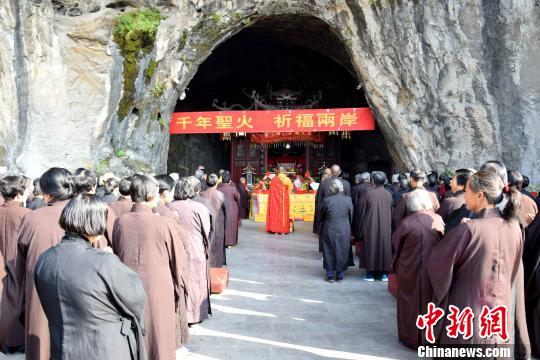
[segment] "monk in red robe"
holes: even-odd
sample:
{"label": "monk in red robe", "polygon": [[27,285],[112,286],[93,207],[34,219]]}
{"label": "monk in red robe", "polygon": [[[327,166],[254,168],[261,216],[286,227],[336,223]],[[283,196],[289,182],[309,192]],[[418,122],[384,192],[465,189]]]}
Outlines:
{"label": "monk in red robe", "polygon": [[280,167],[277,175],[271,180],[267,211],[266,226],[266,231],[276,233],[285,234],[290,231],[290,218],[289,214],[290,202],[290,194],[293,188],[293,185],[290,179],[286,176],[284,167]]}

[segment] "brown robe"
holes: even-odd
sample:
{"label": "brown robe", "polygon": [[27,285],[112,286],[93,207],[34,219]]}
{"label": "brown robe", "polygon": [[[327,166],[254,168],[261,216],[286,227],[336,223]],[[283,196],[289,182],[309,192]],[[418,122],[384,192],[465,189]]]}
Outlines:
{"label": "brown robe", "polygon": [[392,196],[382,185],[368,190],[362,201],[359,205],[359,215],[362,220],[361,227],[358,231],[361,237],[359,240],[363,242],[360,260],[360,268],[366,268],[367,272],[377,271],[388,272],[391,266],[392,258],[391,230],[392,216]]}
{"label": "brown robe", "polygon": [[130,197],[126,196],[120,196],[118,200],[109,204],[109,208],[113,211],[116,217],[119,217],[126,213],[130,212],[132,208],[133,204],[133,203]]}
{"label": "brown robe", "polygon": [[[408,210],[406,205],[407,199],[410,195],[410,192],[420,189],[427,190],[423,187],[418,187],[403,194],[398,201],[395,208],[393,216],[393,223],[395,228],[399,227],[400,220],[411,213]],[[437,212],[440,206],[439,202],[437,198],[436,194],[431,191],[427,191],[432,201],[433,209],[434,212]]]}
{"label": "brown robe", "polygon": [[[538,208],[535,201],[525,194],[519,193],[519,197],[518,218],[519,222],[523,228],[527,228],[532,221],[535,217],[538,212]],[[529,220],[529,215],[533,218]]]}
{"label": "brown robe", "polygon": [[241,198],[240,202],[241,206],[239,208],[239,217],[242,219],[246,219],[249,217],[250,195],[249,191],[246,189],[242,183],[238,183],[237,188],[240,194]]}
{"label": "brown robe", "polygon": [[523,260],[525,280],[525,291],[527,324],[532,350],[532,355],[536,357],[540,357],[540,266],[540,214],[537,214],[534,220],[526,230],[526,237],[523,254]]}
{"label": "brown robe", "polygon": [[[186,286],[184,282],[186,275],[183,277],[181,287],[181,294],[178,305],[176,326],[177,332],[176,343],[178,349],[189,341],[189,329],[187,319],[187,299],[188,295]],[[171,219],[181,225],[178,216],[168,208],[166,204],[160,200],[157,205],[153,210],[154,213]],[[181,261],[187,264],[187,259],[189,258],[188,251],[189,247],[188,243],[189,235],[184,231],[183,227],[178,225],[179,234],[173,239],[176,241],[180,241],[183,248],[186,254],[186,258]],[[189,270],[186,265],[185,275]]]}
{"label": "brown robe", "polygon": [[210,299],[210,279],[208,267],[208,240],[210,224],[210,218],[208,209],[202,204],[191,199],[173,201],[170,205],[171,210],[177,214],[183,228],[189,236],[188,251],[189,256],[188,260],[189,268],[186,283],[188,295],[187,304],[187,317],[188,323],[198,323],[208,318],[208,314],[211,314]]}
{"label": "brown robe", "polygon": [[464,191],[457,191],[454,195],[449,197],[445,197],[440,204],[440,208],[436,211],[438,215],[440,215],[444,222],[446,223],[449,219],[450,214],[454,211],[458,209],[465,204]]}
{"label": "brown robe", "polygon": [[353,189],[352,194],[352,200],[354,208],[353,222],[352,227],[353,234],[355,238],[359,240],[363,237],[362,230],[362,225],[363,219],[361,216],[360,209],[361,211],[360,205],[364,203],[365,197],[368,191],[372,189],[372,184],[368,183],[357,184]]}
{"label": "brown robe", "polygon": [[22,204],[16,201],[6,201],[0,208],[0,253],[4,260],[3,270],[5,275],[0,277],[0,281],[3,285],[3,289],[0,293],[0,346],[17,347],[24,345],[24,329],[22,325],[18,320],[19,292],[19,288],[16,281],[15,274],[18,233],[23,217],[31,211],[21,206]]}
{"label": "brown robe", "polygon": [[214,216],[213,226],[213,234],[210,239],[209,244],[209,259],[210,267],[222,267],[226,262],[225,239],[225,235],[227,223],[226,218],[225,195],[212,186],[206,190],[201,192],[200,196],[208,200],[209,205],[211,208],[211,212]]}
{"label": "brown robe", "polygon": [[[508,331],[510,343],[516,342],[515,356],[523,356],[531,353],[524,311],[523,271],[522,260],[523,242],[522,233],[516,220],[504,221],[498,208],[483,209],[476,218],[460,225],[448,233],[445,238],[433,246],[432,253],[428,263],[428,272],[433,290],[433,302],[448,314],[448,306],[453,305],[462,310],[466,307],[470,307],[475,315],[473,321],[474,327],[473,336],[465,341],[461,335],[454,339],[447,336],[447,331],[440,331],[439,344],[504,344],[497,335],[486,339],[479,336],[480,316],[484,305],[492,308],[503,304],[508,310]],[[445,316],[439,323],[440,330],[445,329],[447,321]]]}
{"label": "brown robe", "polygon": [[61,214],[68,201],[51,201],[44,207],[30,212],[24,217],[19,230],[16,269],[16,280],[20,288],[19,314],[25,325],[26,359],[50,359],[50,341],[48,325],[48,321],[42,308],[34,283],[34,269],[39,257],[43,252],[59,243],[64,235],[64,230],[58,225]]}
{"label": "brown robe", "polygon": [[233,246],[237,245],[238,241],[238,232],[240,219],[239,214],[239,208],[241,205],[241,199],[240,194],[237,189],[235,183],[220,183],[217,188],[220,191],[225,195],[226,217],[227,224],[225,234],[225,246]]}
{"label": "brown robe", "polygon": [[180,305],[180,296],[185,296],[182,287],[185,271],[185,260],[187,256],[181,242],[176,239],[180,233],[177,223],[172,219],[154,214],[151,208],[142,203],[135,203],[131,212],[123,215],[116,220],[113,233],[113,239],[114,251],[126,266],[137,272],[143,283],[148,299],[144,311],[144,315],[146,331],[145,342],[146,351],[149,359],[174,359],[177,345],[177,312]]}
{"label": "brown robe", "polygon": [[427,271],[427,265],[433,245],[444,235],[444,222],[440,216],[430,211],[419,211],[405,217],[392,235],[392,240],[395,250],[392,267],[397,277],[397,315],[398,335],[401,342],[408,346],[413,348],[426,343],[424,333],[415,326],[418,315],[426,313],[428,304],[431,299],[432,290]]}

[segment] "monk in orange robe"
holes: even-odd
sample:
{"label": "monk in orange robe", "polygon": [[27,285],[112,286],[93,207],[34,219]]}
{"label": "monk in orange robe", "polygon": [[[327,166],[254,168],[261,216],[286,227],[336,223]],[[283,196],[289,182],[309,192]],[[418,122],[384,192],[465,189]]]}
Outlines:
{"label": "monk in orange robe", "polygon": [[293,188],[293,185],[290,179],[286,176],[284,167],[280,167],[277,175],[271,180],[268,202],[266,225],[266,231],[276,233],[285,234],[290,231],[290,194]]}

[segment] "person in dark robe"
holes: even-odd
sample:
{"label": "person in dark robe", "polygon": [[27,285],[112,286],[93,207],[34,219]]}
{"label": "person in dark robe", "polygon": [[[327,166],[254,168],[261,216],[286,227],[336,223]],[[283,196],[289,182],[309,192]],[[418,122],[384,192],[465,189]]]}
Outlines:
{"label": "person in dark robe", "polygon": [[[351,188],[350,184],[347,180],[340,178],[341,172],[341,167],[335,163],[331,168],[324,171],[331,175],[323,180],[322,179],[317,192],[316,196],[315,211],[315,216],[316,216],[322,203],[326,197],[332,195],[329,189],[330,181],[332,179],[339,178],[343,181],[344,191],[345,196],[351,196]],[[320,233],[320,229],[317,229],[318,224],[316,220],[314,223],[314,229],[316,233]],[[322,243],[319,243],[319,251],[322,251],[321,247]]]}
{"label": "person in dark robe", "polygon": [[293,185],[290,179],[286,176],[284,167],[280,166],[278,170],[278,174],[271,180],[268,198],[268,202],[266,218],[266,231],[271,233],[280,234],[288,234],[291,230],[290,207],[290,195],[293,189]]}
{"label": "person in dark robe", "polygon": [[426,182],[425,186],[426,190],[427,190],[434,193],[438,201],[439,200],[441,199],[439,192],[439,182],[438,177],[439,179],[438,173],[435,171],[430,171],[426,176],[427,181]]}
{"label": "person in dark robe", "polygon": [[107,179],[104,184],[104,194],[102,198],[102,200],[106,202],[108,204],[110,204],[117,201],[118,199],[118,191],[119,181],[120,180],[115,177],[110,177],[112,178]]}
{"label": "person in dark robe", "polygon": [[453,195],[449,197],[443,199],[438,210],[437,209],[437,214],[440,215],[445,223],[449,220],[450,215],[456,210],[462,207],[465,203],[464,194],[465,188],[468,178],[475,172],[469,169],[458,169],[453,176],[450,181],[450,185]]}
{"label": "person in dark robe", "polygon": [[133,205],[131,198],[130,192],[130,188],[132,179],[132,177],[126,177],[120,180],[118,189],[120,195],[117,201],[109,204],[110,208],[113,212],[117,218],[121,216],[126,213],[130,212]]}
{"label": "person in dark robe", "polygon": [[218,180],[218,175],[211,173],[206,180],[208,186],[206,190],[201,191],[200,195],[204,198],[207,199],[210,204],[211,212],[214,216],[214,227],[213,235],[209,242],[209,259],[210,267],[215,267],[219,268],[226,264],[225,235],[227,223],[226,218],[226,202],[225,195],[221,192],[217,190]]}
{"label": "person in dark robe", "polygon": [[433,245],[442,238],[444,231],[444,223],[441,217],[432,211],[432,202],[429,194],[424,190],[413,191],[407,198],[407,208],[410,215],[406,216],[392,235],[392,242],[395,249],[395,253],[392,264],[392,268],[397,277],[397,315],[398,337],[403,344],[414,349],[420,345],[426,344],[424,333],[416,327],[416,320],[419,314],[426,314],[427,306],[432,297],[432,292],[427,271],[427,265]]}
{"label": "person in dark robe", "polygon": [[[409,186],[410,190],[406,193],[403,194],[396,204],[393,216],[393,222],[394,228],[397,228],[401,219],[408,215],[406,204],[406,198],[411,191],[415,191],[417,189],[421,189],[428,190],[424,188],[424,184],[426,181],[426,176],[425,172],[419,169],[414,169],[410,171],[410,175]],[[439,209],[440,205],[436,195],[434,192],[430,191],[430,195],[432,199],[433,207],[433,211],[437,211]]]}
{"label": "person in dark robe", "polygon": [[95,194],[97,186],[97,178],[95,174],[90,170],[83,168],[78,168],[73,175],[75,187],[75,194]]}
{"label": "person in dark robe", "polygon": [[242,219],[249,219],[250,195],[251,192],[247,185],[246,179],[245,177],[241,177],[238,184],[237,188],[240,194],[240,198],[239,217]]}
{"label": "person in dark robe", "polygon": [[201,165],[200,164],[195,172],[195,177],[199,180],[201,187],[201,191],[205,191],[207,188],[207,173],[205,167]]}
{"label": "person in dark robe", "polygon": [[229,171],[225,171],[222,176],[222,182],[216,188],[225,195],[226,217],[227,224],[225,232],[225,244],[227,247],[232,246],[236,246],[238,242],[238,232],[241,219],[239,216],[239,207],[241,207],[240,195],[235,184],[231,180],[230,173]]}
{"label": "person in dark robe", "polygon": [[[320,207],[321,203],[321,195],[322,191],[321,186],[322,182],[328,178],[331,177],[331,172],[330,168],[325,168],[321,174],[320,182],[319,182],[315,197],[315,205],[314,216],[313,229],[313,233],[318,234],[320,229],[318,227],[318,221],[317,223],[318,215],[318,208]],[[322,252],[322,245],[319,241],[319,252]]]}
{"label": "person in dark robe", "polygon": [[527,327],[531,344],[532,357],[540,358],[540,265],[540,214],[537,214],[533,222],[527,227],[523,255],[524,278],[526,306]]}
{"label": "person in dark robe", "polygon": [[382,281],[388,281],[388,271],[390,270],[392,258],[391,230],[392,218],[392,196],[384,187],[386,180],[386,175],[382,172],[378,171],[374,171],[371,175],[373,188],[368,191],[359,204],[359,217],[362,219],[361,226],[358,231],[360,237],[355,240],[362,241],[362,250],[360,258],[360,266],[365,268],[366,272],[362,278],[366,281],[373,282],[376,277]]}
{"label": "person in dark robe", "polygon": [[407,175],[403,173],[402,173],[398,175],[398,182],[399,184],[397,193],[393,196],[393,203],[394,209],[403,194],[409,191],[409,181]]}
{"label": "person in dark robe", "polygon": [[450,182],[452,178],[452,177],[446,174],[443,174],[439,175],[439,199],[441,200],[453,196],[453,191],[452,193],[451,186]]}
{"label": "person in dark robe", "polygon": [[27,359],[50,359],[50,342],[47,319],[43,311],[34,283],[34,273],[35,265],[40,255],[49,248],[59,243],[64,234],[64,230],[60,227],[58,222],[62,211],[74,192],[74,181],[72,175],[68,170],[61,168],[51,168],[40,177],[40,184],[47,206],[41,208],[24,215],[18,234],[18,248],[16,266],[16,281],[20,289],[19,310],[18,308],[19,320],[24,321],[25,335],[25,350]]}
{"label": "person in dark robe", "polygon": [[0,292],[0,351],[7,353],[16,352],[24,349],[24,328],[17,318],[19,302],[19,288],[15,278],[15,268],[16,264],[18,232],[23,218],[30,210],[23,207],[27,190],[27,182],[25,178],[21,176],[7,176],[0,180],[0,193],[5,200],[4,204],[0,206],[0,252],[4,261],[5,276],[0,278],[0,282],[4,284],[2,292]]}
{"label": "person in dark robe", "polygon": [[[507,328],[510,344],[514,343],[514,357],[519,358],[527,358],[531,355],[524,310],[524,283],[521,255],[523,251],[523,238],[517,218],[517,210],[519,206],[519,193],[514,189],[508,189],[495,171],[480,170],[469,178],[466,186],[465,199],[467,208],[476,214],[475,218],[461,224],[448,233],[443,240],[433,246],[431,256],[428,262],[428,272],[433,290],[433,303],[449,313],[448,305],[453,305],[462,310],[469,306],[474,314],[473,326],[475,330],[480,328],[480,316],[484,305],[492,309],[497,306],[505,306],[507,310]],[[508,344],[498,336],[482,338],[479,331],[474,331],[471,338],[465,339],[460,335],[455,338],[449,337],[445,330],[438,334],[438,344],[443,345],[453,344],[458,345],[467,344],[504,346]],[[506,203],[502,211],[495,206],[503,197],[503,192],[506,192]],[[444,329],[449,321],[444,317],[440,322],[440,329]]]}
{"label": "person in dark robe", "polygon": [[158,183],[153,177],[145,175],[138,175],[132,179],[130,191],[133,203],[132,211],[121,216],[116,220],[113,233],[113,241],[114,251],[123,263],[136,272],[141,279],[148,298],[144,310],[144,317],[146,330],[145,343],[148,359],[174,359],[177,346],[177,310],[180,306],[180,297],[185,295],[184,289],[187,261],[187,254],[182,242],[176,239],[181,232],[176,221],[170,218],[153,213],[153,209],[157,204],[159,197]]}
{"label": "person in dark robe", "polygon": [[507,171],[508,182],[508,186],[518,192],[520,196],[519,207],[517,211],[518,215],[518,220],[523,229],[527,228],[534,219],[538,212],[538,208],[534,200],[529,197],[521,192],[522,188],[523,178],[519,172],[515,171]]}
{"label": "person in dark robe", "polygon": [[170,205],[171,210],[177,214],[183,228],[189,236],[188,247],[188,257],[189,270],[186,283],[188,296],[187,301],[187,320],[189,324],[199,323],[207,318],[211,314],[210,293],[210,279],[208,261],[208,240],[210,228],[210,218],[208,209],[202,204],[193,200],[196,194],[196,184],[200,183],[196,177],[192,176],[180,179],[175,185],[174,200]]}
{"label": "person in dark robe", "polygon": [[32,192],[33,196],[31,201],[27,200],[26,204],[26,208],[33,210],[43,207],[46,205],[43,199],[43,194],[39,185],[39,178],[33,180],[33,190]]}
{"label": "person in dark robe", "polygon": [[523,181],[522,182],[521,190],[520,192],[525,195],[532,199],[533,201],[535,200],[531,192],[528,191],[527,188],[529,186],[530,182],[530,180],[528,176],[522,174]]}
{"label": "person in dark robe", "polygon": [[60,243],[45,251],[37,261],[34,274],[35,284],[42,306],[47,317],[51,343],[51,359],[76,358],[109,359],[146,359],[143,337],[143,312],[146,300],[146,294],[139,276],[120,261],[117,256],[93,248],[91,244],[106,232],[108,206],[99,198],[87,194],[77,196],[69,202],[62,212],[59,222],[65,233]]}
{"label": "person in dark robe", "polygon": [[162,174],[160,175],[154,176],[158,183],[159,193],[159,199],[157,205],[154,209],[154,212],[159,214],[163,216],[174,216],[168,208],[169,204],[174,200],[174,190],[175,182],[172,177],[167,174]]}
{"label": "person in dark robe", "polygon": [[360,204],[362,204],[367,193],[372,187],[371,184],[371,176],[369,172],[365,172],[359,175],[359,183],[353,187],[352,194],[354,195],[352,198],[354,208],[353,221],[353,234],[355,237],[355,239],[360,239],[363,237],[362,228],[362,223],[363,219],[361,216],[360,208]]}
{"label": "person in dark robe", "polygon": [[340,282],[344,279],[344,272],[348,268],[352,254],[351,249],[351,227],[353,216],[353,205],[350,196],[346,196],[344,193],[343,181],[339,179],[333,179],[329,189],[334,196],[330,196],[324,199],[319,212],[320,233],[319,235],[322,240],[323,248],[323,266],[326,271],[326,281],[334,283],[334,279]]}

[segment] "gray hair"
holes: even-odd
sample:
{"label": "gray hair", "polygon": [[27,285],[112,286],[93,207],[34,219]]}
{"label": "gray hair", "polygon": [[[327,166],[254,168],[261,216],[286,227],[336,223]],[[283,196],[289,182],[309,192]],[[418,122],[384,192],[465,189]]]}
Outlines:
{"label": "gray hair", "polygon": [[362,181],[365,182],[369,182],[371,179],[371,174],[368,172],[364,172],[360,174],[362,178]]}
{"label": "gray hair", "polygon": [[204,179],[204,174],[205,174],[203,170],[199,169],[197,169],[194,174],[197,179],[202,180]]}
{"label": "gray hair", "polygon": [[343,182],[339,179],[334,179],[330,184],[329,189],[332,194],[335,194],[339,192],[343,192],[344,190]]}
{"label": "gray hair", "polygon": [[185,180],[183,184],[184,186],[183,191],[186,198],[186,199],[190,199],[194,198],[197,194],[197,185],[198,185],[200,189],[200,181],[194,176],[190,176],[185,179]]}
{"label": "gray hair", "polygon": [[339,165],[335,164],[331,166],[331,172],[332,176],[339,176],[341,173],[341,169]]}
{"label": "gray hair", "polygon": [[285,167],[281,165],[280,165],[278,169],[278,172],[284,174],[286,171]]}
{"label": "gray hair", "polygon": [[406,204],[408,211],[412,212],[416,212],[429,210],[433,210],[433,203],[431,199],[430,195],[427,190],[421,189],[416,189],[418,190],[411,191],[408,195],[406,199]]}

